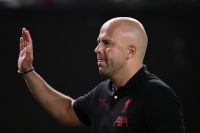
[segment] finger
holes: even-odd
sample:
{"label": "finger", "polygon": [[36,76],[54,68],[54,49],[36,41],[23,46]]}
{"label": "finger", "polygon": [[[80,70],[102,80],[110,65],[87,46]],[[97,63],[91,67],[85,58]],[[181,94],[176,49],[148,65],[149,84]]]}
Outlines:
{"label": "finger", "polygon": [[20,47],[20,51],[22,51],[24,47],[23,46],[23,37],[20,37],[19,46]]}
{"label": "finger", "polygon": [[25,31],[26,33],[26,28],[22,28],[22,32],[23,42],[23,47],[26,47],[27,43],[26,42],[26,37],[25,33],[26,35]]}
{"label": "finger", "polygon": [[25,38],[25,34],[26,28],[22,28],[22,37]]}
{"label": "finger", "polygon": [[25,49],[22,49],[21,53],[20,51],[20,56],[26,56],[27,52],[27,47],[23,48]]}
{"label": "finger", "polygon": [[24,38],[22,36],[21,39],[21,46],[22,50],[21,48],[22,51],[26,46],[26,42]]}
{"label": "finger", "polygon": [[26,54],[30,56],[31,56],[33,50],[32,49],[31,45],[28,45],[26,48]]}
{"label": "finger", "polygon": [[32,55],[33,53],[33,48],[32,39],[30,34],[28,30],[26,31],[27,45],[28,48],[27,49],[28,54]]}
{"label": "finger", "polygon": [[30,34],[28,30],[26,30],[25,33],[25,37],[27,42],[30,44],[32,43],[32,39]]}

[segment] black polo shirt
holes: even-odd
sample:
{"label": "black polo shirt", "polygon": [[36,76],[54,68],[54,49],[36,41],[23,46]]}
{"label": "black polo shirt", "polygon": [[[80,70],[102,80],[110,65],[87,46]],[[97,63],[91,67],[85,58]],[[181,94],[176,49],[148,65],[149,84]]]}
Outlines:
{"label": "black polo shirt", "polygon": [[91,126],[96,133],[184,133],[184,128],[182,112],[181,102],[169,86],[152,73],[148,72],[146,67],[144,65],[128,82],[126,85],[119,88],[116,91],[112,89],[112,81],[108,80],[103,81],[88,93],[76,99],[73,105],[75,111],[80,121],[86,125]]}

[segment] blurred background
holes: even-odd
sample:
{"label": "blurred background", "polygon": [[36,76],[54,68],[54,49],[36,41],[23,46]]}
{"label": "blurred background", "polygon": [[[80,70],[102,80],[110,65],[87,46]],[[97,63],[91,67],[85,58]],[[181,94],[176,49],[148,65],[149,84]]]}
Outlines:
{"label": "blurred background", "polygon": [[60,124],[56,121],[37,103],[28,90],[21,75],[17,73],[17,62],[19,49],[18,44],[21,33],[21,28],[26,27],[31,33],[34,45],[34,66],[37,72],[53,87],[57,90],[74,98],[76,98],[90,90],[105,78],[99,75],[96,63],[96,57],[93,51],[96,46],[96,41],[101,25],[110,18],[121,16],[128,16],[138,19],[144,26],[147,32],[149,39],[148,48],[145,60],[148,70],[154,73],[170,85],[183,102],[183,112],[185,121],[186,133],[200,133],[199,123],[200,115],[199,96],[200,92],[199,83],[200,66],[199,60],[200,54],[199,50],[200,38],[199,34],[200,28],[200,0],[194,0],[125,0],[36,0],[0,0],[0,19],[1,67],[1,112],[1,130],[5,133],[58,133],[75,132],[73,133],[91,132],[91,128],[76,128],[66,127]]}

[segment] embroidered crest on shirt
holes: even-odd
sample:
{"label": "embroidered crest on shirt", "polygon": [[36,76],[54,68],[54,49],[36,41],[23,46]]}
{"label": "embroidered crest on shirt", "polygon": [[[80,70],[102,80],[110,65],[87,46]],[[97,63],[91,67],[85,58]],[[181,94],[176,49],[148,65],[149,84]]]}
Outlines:
{"label": "embroidered crest on shirt", "polygon": [[[114,122],[113,126],[122,127],[123,126],[128,127],[128,119],[126,115],[124,116],[118,116],[115,122]],[[128,109],[131,102],[133,102],[133,100],[131,99],[127,99],[125,102],[124,106],[121,111],[123,114],[126,114],[126,112]]]}
{"label": "embroidered crest on shirt", "polygon": [[128,120],[126,116],[118,116],[117,120],[114,122],[113,126],[117,125],[115,126],[119,127],[123,127],[121,126],[125,125],[123,126],[128,127]]}
{"label": "embroidered crest on shirt", "polygon": [[129,100],[126,100],[124,107],[122,110],[122,113],[126,113],[127,109],[128,109],[129,105],[133,100],[131,99],[127,99]]}

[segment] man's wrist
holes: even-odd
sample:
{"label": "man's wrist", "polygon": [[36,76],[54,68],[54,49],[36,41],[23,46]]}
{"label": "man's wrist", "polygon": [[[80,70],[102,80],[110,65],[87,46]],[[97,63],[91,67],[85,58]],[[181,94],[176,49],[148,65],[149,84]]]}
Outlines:
{"label": "man's wrist", "polygon": [[21,74],[26,74],[33,71],[34,69],[34,67],[32,67],[28,69],[23,71],[24,70],[19,69],[17,72]]}

